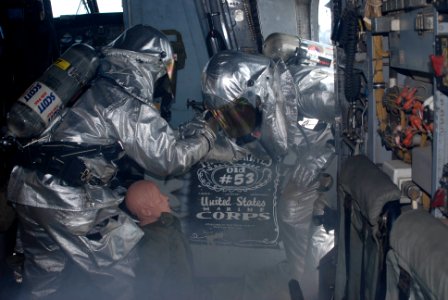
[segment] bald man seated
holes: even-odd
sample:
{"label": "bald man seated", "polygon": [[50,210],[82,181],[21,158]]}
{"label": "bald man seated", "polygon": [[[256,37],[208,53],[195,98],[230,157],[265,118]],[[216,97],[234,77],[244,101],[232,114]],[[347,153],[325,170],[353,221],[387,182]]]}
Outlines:
{"label": "bald man seated", "polygon": [[136,272],[137,276],[137,282],[139,289],[138,294],[147,299],[194,299],[193,271],[191,250],[188,241],[182,232],[179,219],[172,214],[167,196],[163,194],[155,183],[147,180],[142,180],[134,183],[129,187],[125,201],[127,208],[138,220],[141,227],[145,234],[137,246],[140,258]]}

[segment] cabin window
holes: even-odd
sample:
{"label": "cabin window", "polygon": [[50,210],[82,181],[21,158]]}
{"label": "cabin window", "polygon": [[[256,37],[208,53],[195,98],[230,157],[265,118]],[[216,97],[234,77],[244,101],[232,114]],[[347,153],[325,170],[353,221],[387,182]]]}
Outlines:
{"label": "cabin window", "polygon": [[[77,15],[86,14],[90,13],[87,7],[82,3],[88,1],[76,0],[51,0],[52,10],[54,19],[63,15]],[[123,12],[122,0],[97,0],[98,9],[100,13]]]}
{"label": "cabin window", "polygon": [[331,0],[319,0],[318,15],[318,21],[319,19],[318,26],[318,36],[319,42],[327,44],[331,44],[331,24],[332,16],[330,7],[331,3]]}

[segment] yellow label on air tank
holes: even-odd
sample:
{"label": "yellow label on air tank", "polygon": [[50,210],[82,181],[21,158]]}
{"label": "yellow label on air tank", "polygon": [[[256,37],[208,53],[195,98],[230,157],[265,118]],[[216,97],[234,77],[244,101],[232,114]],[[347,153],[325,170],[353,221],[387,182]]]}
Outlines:
{"label": "yellow label on air tank", "polygon": [[67,61],[61,58],[57,58],[53,64],[61,69],[65,71],[66,70],[70,67],[71,64]]}

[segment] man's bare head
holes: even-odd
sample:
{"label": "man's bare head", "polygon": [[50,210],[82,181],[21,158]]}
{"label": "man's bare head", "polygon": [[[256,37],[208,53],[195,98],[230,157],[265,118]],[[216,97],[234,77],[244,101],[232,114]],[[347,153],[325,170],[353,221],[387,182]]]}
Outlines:
{"label": "man's bare head", "polygon": [[128,209],[132,213],[139,219],[141,226],[152,223],[158,220],[162,212],[170,212],[170,209],[167,196],[163,195],[157,185],[148,180],[142,180],[134,183],[130,186],[127,192],[125,202]]}

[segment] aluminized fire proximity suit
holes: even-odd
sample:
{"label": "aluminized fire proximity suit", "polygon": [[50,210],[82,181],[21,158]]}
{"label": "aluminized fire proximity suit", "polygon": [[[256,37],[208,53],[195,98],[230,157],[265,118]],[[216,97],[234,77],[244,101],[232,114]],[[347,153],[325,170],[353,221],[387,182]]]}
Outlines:
{"label": "aluminized fire proximity suit", "polygon": [[[228,137],[233,138],[234,142],[228,143],[230,148],[229,153],[237,153],[234,148],[238,146],[249,150],[255,155],[268,155],[280,164],[282,175],[280,186],[281,194],[279,198],[278,216],[280,228],[280,236],[283,241],[292,277],[300,281],[303,274],[308,246],[309,234],[314,202],[319,198],[317,177],[330,163],[334,155],[334,147],[330,142],[333,138],[329,127],[316,131],[303,128],[298,124],[300,101],[296,84],[290,72],[282,61],[274,61],[264,55],[256,55],[233,51],[225,51],[217,54],[210,59],[203,72],[202,83],[205,107],[211,111]],[[226,157],[221,152],[216,156]],[[261,147],[264,153],[259,152]]]}
{"label": "aluminized fire proximity suit", "polygon": [[[168,39],[160,32],[149,26],[137,25],[127,30],[103,49],[98,74],[91,87],[83,93],[74,106],[66,110],[61,119],[55,122],[40,138],[38,144],[86,145],[103,145],[118,145],[111,158],[109,154],[99,151],[77,155],[85,167],[82,184],[74,184],[60,177],[67,178],[67,174],[56,175],[37,169],[17,166],[13,169],[8,188],[8,198],[15,206],[20,219],[22,240],[25,256],[25,270],[24,283],[28,285],[33,297],[41,299],[50,296],[56,299],[67,299],[70,292],[76,292],[76,299],[97,299],[99,295],[89,294],[85,295],[79,294],[86,286],[97,285],[92,291],[102,290],[101,297],[109,299],[133,299],[134,266],[137,261],[134,247],[143,235],[142,230],[117,206],[123,201],[125,189],[114,184],[112,179],[118,170],[115,161],[125,154],[150,173],[160,177],[172,174],[182,173],[208,153],[214,142],[216,136],[204,121],[195,119],[184,127],[185,131],[181,134],[173,130],[162,117],[152,102],[154,89],[157,80],[169,72],[173,57]],[[79,286],[74,275],[85,276],[87,285]],[[69,266],[75,266],[75,272],[70,275]],[[71,172],[73,168],[64,168],[64,172]]]}

